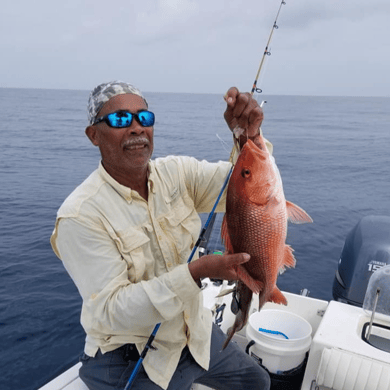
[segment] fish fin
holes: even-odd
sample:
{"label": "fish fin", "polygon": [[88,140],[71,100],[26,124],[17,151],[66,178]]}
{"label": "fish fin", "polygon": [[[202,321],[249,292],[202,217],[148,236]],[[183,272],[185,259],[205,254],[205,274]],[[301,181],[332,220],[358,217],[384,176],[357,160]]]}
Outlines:
{"label": "fish fin", "polygon": [[280,267],[278,271],[279,275],[284,273],[286,269],[286,267],[295,267],[296,263],[295,256],[294,258],[293,252],[294,250],[288,245],[286,245],[284,254],[283,263],[281,267]]}
{"label": "fish fin", "polygon": [[230,294],[234,292],[235,290],[236,292],[236,288],[232,288],[230,289],[225,289],[219,293],[216,297],[217,298],[219,298]]}
{"label": "fish fin", "polygon": [[231,243],[230,238],[228,231],[226,215],[226,213],[223,218],[222,224],[221,227],[221,237],[223,242],[225,246],[226,251],[230,253],[233,253],[233,248]]}
{"label": "fish fin", "polygon": [[268,300],[269,302],[273,302],[279,304],[287,305],[287,301],[285,297],[282,293],[278,288],[276,285],[273,290],[272,293]]}
{"label": "fish fin", "polygon": [[223,350],[227,347],[230,341],[234,335],[236,331],[236,327],[234,326],[232,327],[230,327],[227,331],[227,338],[224,343],[222,349]]}
{"label": "fish fin", "polygon": [[312,218],[302,209],[298,206],[291,202],[287,201],[286,200],[286,204],[288,216],[288,220],[293,223],[298,224],[309,223],[313,222]]}
{"label": "fish fin", "polygon": [[259,293],[263,290],[264,286],[263,282],[254,279],[242,265],[239,265],[236,269],[237,274],[240,280],[253,292],[257,294]]}
{"label": "fish fin", "polygon": [[252,298],[252,291],[246,286],[239,282],[238,290],[239,300],[239,311],[235,318],[233,326],[228,329],[227,334],[227,338],[222,348],[223,351],[225,349],[236,332],[240,331],[246,324],[248,320],[250,305]]}
{"label": "fish fin", "polygon": [[286,244],[284,254],[284,258],[283,265],[289,267],[295,267],[296,263],[295,256],[294,258],[293,251],[294,251],[292,247],[291,249],[291,246],[287,245]]}

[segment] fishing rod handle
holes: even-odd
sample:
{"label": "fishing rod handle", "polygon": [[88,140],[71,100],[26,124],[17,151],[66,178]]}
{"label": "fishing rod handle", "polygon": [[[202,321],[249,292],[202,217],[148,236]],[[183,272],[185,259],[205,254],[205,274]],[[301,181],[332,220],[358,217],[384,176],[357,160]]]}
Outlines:
{"label": "fishing rod handle", "polygon": [[147,353],[150,348],[153,341],[162,323],[158,323],[154,328],[145,346],[135,367],[132,372],[128,381],[124,389],[125,390],[130,390],[132,386],[137,375],[141,367],[141,365]]}

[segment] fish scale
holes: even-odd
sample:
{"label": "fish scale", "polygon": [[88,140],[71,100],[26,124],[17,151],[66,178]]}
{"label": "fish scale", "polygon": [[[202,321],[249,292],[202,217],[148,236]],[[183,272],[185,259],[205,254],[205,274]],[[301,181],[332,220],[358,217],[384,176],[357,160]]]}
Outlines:
{"label": "fish scale", "polygon": [[237,273],[240,279],[237,283],[236,294],[238,301],[238,311],[233,325],[228,331],[228,337],[224,349],[236,331],[240,330],[246,324],[253,293],[259,293],[259,311],[266,301],[271,301],[276,303],[287,304],[287,300],[276,286],[277,275],[287,267],[296,266],[292,248],[285,243],[287,232],[287,222],[302,223],[313,222],[306,212],[294,204],[285,200],[282,183],[275,164],[265,145],[264,139],[260,134],[255,143],[249,140],[245,143],[238,158],[228,185],[226,203],[226,212],[223,221],[221,235],[228,253],[248,253],[251,257],[249,261],[237,267]]}

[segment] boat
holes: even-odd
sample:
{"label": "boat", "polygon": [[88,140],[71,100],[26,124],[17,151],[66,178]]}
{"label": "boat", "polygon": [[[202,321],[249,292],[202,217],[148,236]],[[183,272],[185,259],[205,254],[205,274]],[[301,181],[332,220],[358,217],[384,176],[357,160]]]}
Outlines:
{"label": "boat", "polygon": [[[288,301],[287,307],[267,302],[259,313],[257,309],[258,299],[255,294],[250,309],[250,316],[247,325],[232,338],[239,345],[270,373],[271,381],[271,390],[390,390],[390,216],[365,216],[347,235],[333,283],[333,300],[328,301],[311,297],[305,288],[298,294],[283,292]],[[232,294],[217,296],[230,287],[227,281],[203,279],[204,305],[213,312],[215,322],[225,332],[233,324],[235,316],[230,309]],[[88,390],[77,374],[82,363],[78,363],[43,387],[39,390]],[[287,340],[288,333],[306,332],[306,335],[290,336]],[[199,385],[194,385],[192,390],[204,390],[209,388]],[[265,327],[258,326],[265,320]]]}

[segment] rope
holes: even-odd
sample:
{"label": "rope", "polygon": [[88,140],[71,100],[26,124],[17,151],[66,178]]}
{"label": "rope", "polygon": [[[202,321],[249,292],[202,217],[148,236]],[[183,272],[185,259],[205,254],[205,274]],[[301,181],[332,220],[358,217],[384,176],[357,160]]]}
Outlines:
{"label": "rope", "polygon": [[283,333],[279,331],[275,331],[262,328],[259,328],[259,331],[262,332],[271,334],[276,335],[280,335],[284,337],[285,339],[289,339],[289,337]]}

